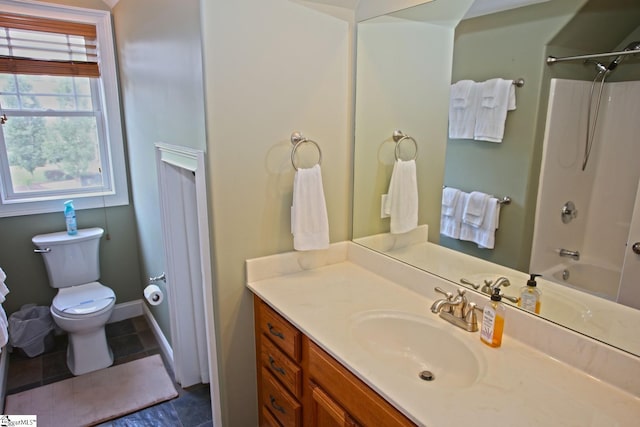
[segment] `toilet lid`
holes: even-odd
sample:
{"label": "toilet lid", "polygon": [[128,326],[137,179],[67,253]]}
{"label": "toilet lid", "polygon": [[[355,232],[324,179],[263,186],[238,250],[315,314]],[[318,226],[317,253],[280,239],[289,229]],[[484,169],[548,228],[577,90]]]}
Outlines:
{"label": "toilet lid", "polygon": [[58,293],[53,300],[52,307],[59,313],[73,315],[84,315],[94,313],[105,308],[115,300],[115,295],[112,289],[97,282],[92,282],[87,284],[65,288],[60,288]]}

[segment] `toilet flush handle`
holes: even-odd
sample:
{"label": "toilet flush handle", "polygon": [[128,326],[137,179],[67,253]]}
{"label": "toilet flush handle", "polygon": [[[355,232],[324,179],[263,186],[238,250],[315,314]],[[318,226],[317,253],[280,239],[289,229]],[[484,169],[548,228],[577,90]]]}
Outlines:
{"label": "toilet flush handle", "polygon": [[40,249],[34,249],[34,253],[47,253],[51,252],[51,248],[47,247],[48,248]]}

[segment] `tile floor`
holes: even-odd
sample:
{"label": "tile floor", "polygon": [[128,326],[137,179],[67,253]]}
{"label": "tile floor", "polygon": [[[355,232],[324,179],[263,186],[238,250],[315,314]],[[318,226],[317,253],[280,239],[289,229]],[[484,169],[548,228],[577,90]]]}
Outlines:
{"label": "tile floor", "polygon": [[[180,393],[177,398],[156,405],[111,421],[101,424],[100,427],[203,427],[212,426],[209,384],[202,384],[183,389],[176,383],[176,390]],[[12,394],[72,377],[66,365],[66,335],[56,336],[54,348],[49,352],[33,358],[28,358],[13,352],[10,357],[7,384],[7,394]],[[142,316],[106,325],[107,338],[114,354],[114,364],[120,364],[155,354],[161,354],[158,344],[144,317]],[[167,365],[167,370],[173,378],[171,367]]]}

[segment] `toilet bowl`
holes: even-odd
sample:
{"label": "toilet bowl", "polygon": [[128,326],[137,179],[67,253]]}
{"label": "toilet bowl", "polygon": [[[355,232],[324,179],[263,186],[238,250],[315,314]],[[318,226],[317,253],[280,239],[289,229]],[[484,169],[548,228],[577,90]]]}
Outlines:
{"label": "toilet bowl", "polygon": [[111,289],[97,282],[66,288],[61,288],[51,304],[50,311],[56,325],[68,333],[67,366],[74,375],[80,375],[113,365],[113,354],[107,343],[104,327],[111,316],[115,303],[115,295]]}
{"label": "toilet bowl", "polygon": [[50,285],[59,290],[51,303],[50,311],[54,321],[62,330],[68,333],[67,366],[74,375],[79,375],[108,367],[113,364],[113,354],[106,341],[105,325],[111,317],[115,304],[116,298],[113,290],[97,281],[100,277],[99,266],[99,241],[104,232],[101,228],[79,229],[77,235],[70,236],[65,232],[43,234],[33,237],[32,241],[37,248],[35,251],[43,255]]}

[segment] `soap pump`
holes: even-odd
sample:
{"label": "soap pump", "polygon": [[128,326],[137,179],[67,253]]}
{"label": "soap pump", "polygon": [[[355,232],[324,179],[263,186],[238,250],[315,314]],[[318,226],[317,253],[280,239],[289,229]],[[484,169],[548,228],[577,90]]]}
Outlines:
{"label": "soap pump", "polygon": [[520,299],[518,305],[525,310],[539,314],[541,305],[541,291],[537,287],[536,277],[542,276],[539,274],[530,274],[530,277],[526,285],[521,290]]}
{"label": "soap pump", "polygon": [[501,302],[500,288],[494,288],[491,297],[491,302],[483,308],[482,326],[480,336],[482,342],[492,347],[500,347],[501,345],[506,309]]}

